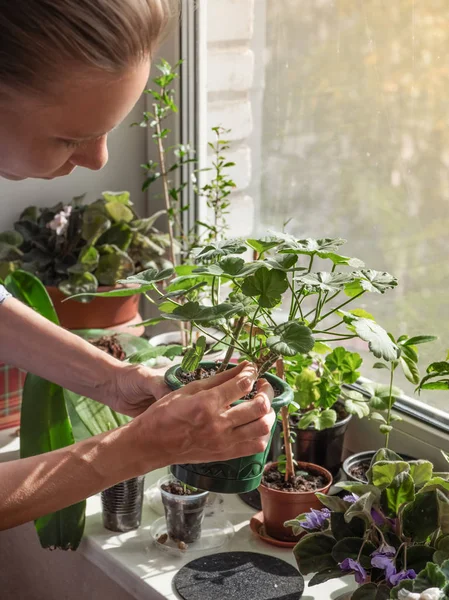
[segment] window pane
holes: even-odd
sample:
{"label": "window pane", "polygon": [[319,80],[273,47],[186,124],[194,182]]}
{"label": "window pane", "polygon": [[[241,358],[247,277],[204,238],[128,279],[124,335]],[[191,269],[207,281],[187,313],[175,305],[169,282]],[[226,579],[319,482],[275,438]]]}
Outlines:
{"label": "window pane", "polygon": [[[352,0],[259,0],[241,3],[252,8],[245,17],[251,21],[246,40],[228,40],[227,48],[254,53],[253,77],[246,90],[216,90],[209,89],[210,118],[217,118],[218,99],[250,101],[253,125],[251,133],[236,139],[237,148],[248,146],[251,152],[252,174],[250,182],[240,193],[252,207],[254,234],[281,228],[300,237],[341,237],[348,240],[347,254],[360,258],[371,268],[392,273],[399,279],[399,286],[386,297],[364,296],[360,306],[375,314],[376,320],[395,335],[437,334],[440,340],[421,348],[422,365],[444,358],[449,347],[449,311],[447,299],[449,275],[449,27],[449,8],[446,0],[427,2],[366,0],[357,3]],[[449,411],[446,393],[432,392],[421,395],[421,400]],[[209,13],[209,58],[214,61],[220,44]],[[412,396],[414,387],[398,378],[397,384]],[[365,372],[366,376],[382,379],[383,371]],[[225,89],[227,81],[223,73],[220,86]],[[369,355],[365,366],[374,364]]]}

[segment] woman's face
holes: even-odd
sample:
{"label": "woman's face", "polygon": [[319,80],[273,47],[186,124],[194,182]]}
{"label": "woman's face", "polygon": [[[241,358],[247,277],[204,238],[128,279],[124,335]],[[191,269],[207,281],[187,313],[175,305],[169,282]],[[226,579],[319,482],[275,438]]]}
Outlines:
{"label": "woman's face", "polygon": [[69,69],[66,79],[55,84],[47,96],[33,96],[19,95],[13,99],[3,100],[0,105],[0,177],[13,180],[32,178],[51,179],[69,174],[78,166],[94,170],[100,170],[108,161],[107,140],[108,133],[118,126],[129,113],[140,97],[147,83],[149,74],[149,61],[131,68],[119,76],[90,70],[82,72]]}

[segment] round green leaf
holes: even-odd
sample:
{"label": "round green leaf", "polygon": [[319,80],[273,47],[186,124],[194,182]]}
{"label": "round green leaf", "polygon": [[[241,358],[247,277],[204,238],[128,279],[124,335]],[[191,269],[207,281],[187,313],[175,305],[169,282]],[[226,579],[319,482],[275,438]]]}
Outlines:
{"label": "round green leaf", "polygon": [[406,505],[402,513],[402,522],[404,535],[412,538],[415,543],[425,542],[428,536],[432,535],[439,526],[438,511],[438,507],[436,490],[427,492],[421,492],[417,494],[414,501]]}
{"label": "round green leaf", "polygon": [[134,273],[134,264],[130,257],[125,252],[121,251],[117,248],[115,254],[110,254],[101,256],[95,275],[101,285],[110,286],[115,285],[117,281],[122,279]]}
{"label": "round green leaf", "polygon": [[255,274],[244,279],[241,290],[246,296],[257,297],[260,306],[267,308],[272,308],[280,303],[282,295],[288,288],[287,276],[284,272],[274,269],[270,270],[265,267],[261,267]]}
{"label": "round green leaf", "polygon": [[359,537],[348,537],[337,542],[334,546],[331,553],[333,558],[337,563],[341,563],[347,558],[351,558],[354,560],[359,560],[360,564],[365,568],[371,568],[371,560],[370,556],[372,552],[374,552],[376,548],[371,542],[366,542],[364,545],[364,540]]}
{"label": "round green leaf", "polygon": [[298,543],[293,550],[300,572],[305,575],[336,566],[336,561],[332,555],[332,551],[335,545],[336,541],[334,537],[321,533],[312,533],[303,537]]}
{"label": "round green leaf", "polygon": [[413,479],[409,473],[402,472],[395,476],[389,486],[381,492],[381,505],[386,515],[393,518],[397,517],[400,507],[404,504],[413,501],[415,496],[415,488]]}
{"label": "round green leaf", "polygon": [[307,326],[294,322],[288,322],[281,325],[274,330],[274,335],[267,338],[267,346],[282,356],[293,356],[299,353],[306,354],[311,351],[315,343],[311,331]]}
{"label": "round green leaf", "polygon": [[134,217],[133,213],[126,205],[116,201],[111,202],[107,202],[105,206],[107,213],[112,220],[116,223],[124,222],[128,223],[132,221]]}

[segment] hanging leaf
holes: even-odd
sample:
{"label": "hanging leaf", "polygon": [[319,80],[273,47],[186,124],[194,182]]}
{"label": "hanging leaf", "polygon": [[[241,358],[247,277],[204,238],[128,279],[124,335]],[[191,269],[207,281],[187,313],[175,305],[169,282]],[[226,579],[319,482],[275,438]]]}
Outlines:
{"label": "hanging leaf", "polygon": [[319,272],[317,273],[312,273],[295,277],[295,280],[301,284],[306,286],[307,289],[314,291],[339,291],[345,288],[346,285],[353,280],[352,274],[335,272],[333,273]]}
{"label": "hanging leaf", "polygon": [[373,321],[363,318],[357,318],[347,313],[343,313],[345,322],[350,330],[355,332],[362,340],[368,343],[370,350],[376,358],[382,358],[387,361],[393,361],[398,359],[400,352],[398,347],[389,337],[387,332],[379,325]]}
{"label": "hanging leaf", "polygon": [[241,290],[246,296],[256,297],[261,307],[268,308],[272,308],[280,303],[282,295],[288,288],[288,283],[286,273],[274,269],[270,270],[263,266],[253,275],[246,278],[243,282]]}
{"label": "hanging leaf", "polygon": [[[439,361],[430,364],[426,370],[427,374],[422,379],[417,389],[419,392],[424,389],[449,390],[449,361]],[[435,379],[437,381],[431,381]]]}
{"label": "hanging leaf", "polygon": [[275,328],[273,332],[274,334],[267,339],[267,346],[272,350],[283,356],[293,356],[298,353],[305,354],[312,350],[315,342],[311,330],[306,326],[292,321],[283,324]]}

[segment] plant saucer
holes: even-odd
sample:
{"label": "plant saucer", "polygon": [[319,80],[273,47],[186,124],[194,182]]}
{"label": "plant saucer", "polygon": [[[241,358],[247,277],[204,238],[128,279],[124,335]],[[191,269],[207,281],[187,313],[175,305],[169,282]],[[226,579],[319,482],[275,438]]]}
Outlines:
{"label": "plant saucer", "polygon": [[270,536],[265,532],[263,511],[261,511],[252,517],[250,523],[250,527],[254,534],[258,536],[262,540],[267,543],[280,547],[288,548],[292,548],[297,545],[297,541],[288,541],[278,540]]}
{"label": "plant saucer", "polygon": [[205,518],[203,522],[201,536],[199,540],[186,546],[180,545],[167,537],[167,529],[165,517],[156,520],[150,528],[150,534],[157,548],[162,551],[180,556],[197,553],[201,553],[220,548],[227,544],[234,537],[234,528],[231,523],[218,514]]}

